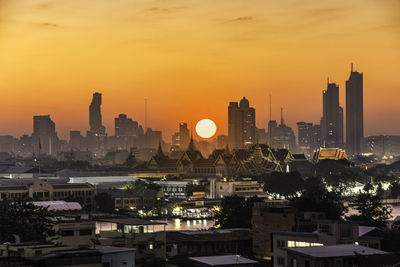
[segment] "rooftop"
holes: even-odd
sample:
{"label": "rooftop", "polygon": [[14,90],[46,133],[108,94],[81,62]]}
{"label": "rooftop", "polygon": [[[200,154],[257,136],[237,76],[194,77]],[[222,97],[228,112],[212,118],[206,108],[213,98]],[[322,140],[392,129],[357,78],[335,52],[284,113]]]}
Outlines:
{"label": "rooftop", "polygon": [[135,218],[108,218],[104,219],[100,219],[97,221],[103,222],[107,222],[119,224],[124,225],[165,225],[168,223],[162,222],[158,222],[154,221],[146,220]]}
{"label": "rooftop", "polygon": [[199,257],[190,257],[189,259],[198,263],[201,263],[210,266],[220,266],[233,265],[238,266],[236,265],[255,264],[259,262],[242,257],[234,255],[226,255],[224,256],[219,256]]}
{"label": "rooftop", "polygon": [[318,246],[312,247],[308,247],[286,248],[282,248],[289,253],[295,254],[297,255],[315,258],[322,258],[343,257],[351,257],[359,255],[363,255],[365,256],[369,255],[382,254],[387,254],[386,252],[379,250],[358,245],[352,244],[342,244],[338,245]]}

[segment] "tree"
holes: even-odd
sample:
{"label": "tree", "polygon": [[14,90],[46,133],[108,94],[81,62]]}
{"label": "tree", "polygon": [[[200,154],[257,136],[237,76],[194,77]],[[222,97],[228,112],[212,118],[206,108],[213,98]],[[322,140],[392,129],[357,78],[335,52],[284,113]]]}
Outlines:
{"label": "tree", "polygon": [[392,198],[396,198],[400,197],[400,183],[398,182],[392,182],[389,188],[391,195]]}
{"label": "tree", "polygon": [[234,195],[222,199],[221,206],[220,210],[216,212],[215,217],[215,225],[223,229],[230,228],[251,228],[252,209],[255,202],[261,202],[261,198],[253,197],[246,200],[245,198],[240,196]]}
{"label": "tree", "polygon": [[382,246],[382,250],[390,252],[400,252],[400,222],[398,221],[393,223],[392,227],[384,230],[382,235],[383,239],[381,242]]}
{"label": "tree", "polygon": [[139,179],[132,182],[128,183],[122,188],[127,189],[138,189],[142,190],[145,189],[149,189],[153,190],[160,191],[161,187],[153,182],[149,181],[144,181]]}
{"label": "tree", "polygon": [[302,211],[325,212],[327,219],[341,219],[343,215],[347,212],[347,208],[344,205],[342,197],[340,191],[330,191],[322,184],[315,183],[317,184],[312,185],[307,189],[303,191],[300,197],[295,197],[290,200],[292,206],[297,208]]}
{"label": "tree", "polygon": [[295,172],[286,173],[278,172],[274,172],[269,176],[264,178],[264,190],[270,193],[275,194],[281,195],[286,197],[295,195],[295,194],[303,189],[304,181],[301,176],[299,172],[295,171]]}
{"label": "tree", "polygon": [[373,191],[373,186],[369,183],[364,186],[364,192],[360,191],[353,201],[356,209],[359,213],[359,215],[352,215],[348,217],[351,220],[355,220],[362,221],[367,225],[385,228],[387,222],[391,217],[391,213],[392,209],[388,205],[384,205],[382,201],[383,199],[383,192],[382,185],[378,183],[378,187],[375,193]]}
{"label": "tree", "polygon": [[97,210],[104,212],[113,212],[114,210],[114,203],[112,197],[109,193],[105,192],[101,192],[103,193],[98,193],[94,198],[94,199],[96,203]]}
{"label": "tree", "polygon": [[54,224],[51,218],[54,215],[45,208],[36,206],[30,203],[19,201],[12,202],[2,201],[0,204],[0,243],[9,242],[14,242],[17,235],[22,242],[32,241],[37,242],[44,242],[49,237],[55,236],[55,232],[53,228]]}

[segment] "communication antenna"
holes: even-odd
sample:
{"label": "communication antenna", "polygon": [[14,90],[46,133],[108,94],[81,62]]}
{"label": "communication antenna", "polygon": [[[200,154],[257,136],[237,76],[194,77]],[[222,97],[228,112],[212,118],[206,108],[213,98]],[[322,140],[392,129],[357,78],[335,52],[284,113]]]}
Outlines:
{"label": "communication antenna", "polygon": [[145,133],[147,130],[147,115],[148,117],[147,110],[147,97],[144,98],[145,104]]}

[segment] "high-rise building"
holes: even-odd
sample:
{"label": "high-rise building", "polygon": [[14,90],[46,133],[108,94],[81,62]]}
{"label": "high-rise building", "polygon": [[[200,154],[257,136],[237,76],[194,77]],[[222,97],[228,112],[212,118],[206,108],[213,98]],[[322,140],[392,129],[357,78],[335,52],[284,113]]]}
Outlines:
{"label": "high-rise building", "polygon": [[59,149],[59,140],[57,134],[55,130],[55,123],[51,120],[50,115],[42,115],[38,116],[33,116],[33,134],[32,134],[34,145],[34,151],[37,155],[41,154],[53,156],[57,156]]}
{"label": "high-rise building", "polygon": [[299,122],[297,123],[298,129],[298,152],[308,154],[306,155],[311,156],[314,150],[320,148],[321,144],[321,129],[320,125],[313,125],[313,123]]}
{"label": "high-rise building", "polygon": [[224,135],[220,135],[218,136],[217,137],[217,143],[216,145],[217,149],[222,149],[226,148],[226,147],[228,144],[228,136]]}
{"label": "high-rise building", "polygon": [[363,101],[363,74],[353,70],[353,63],[351,66],[351,73],[349,78],[346,82],[346,146],[348,155],[353,155],[361,153],[360,144],[361,140],[364,134]]}
{"label": "high-rise building", "polygon": [[174,150],[180,150],[182,151],[186,149],[189,143],[190,139],[190,135],[187,123],[181,122],[179,125],[179,132],[173,134],[172,139],[172,146]]}
{"label": "high-rise building", "polygon": [[147,128],[145,136],[145,148],[157,148],[162,141],[162,132],[160,131],[155,131],[151,129],[153,128]]}
{"label": "high-rise building", "polygon": [[249,102],[244,96],[240,102],[230,102],[228,109],[228,133],[229,143],[232,148],[243,148],[251,145],[255,143],[256,141],[255,113],[255,109],[249,106]]}
{"label": "high-rise building", "polygon": [[71,150],[82,151],[83,149],[84,138],[79,130],[71,130],[70,132],[69,147]]}
{"label": "high-rise building", "polygon": [[323,115],[321,121],[321,126],[323,141],[325,147],[330,147],[334,148],[343,146],[343,111],[339,105],[339,86],[334,83],[330,83],[328,82],[327,89],[323,91]]}
{"label": "high-rise building", "polygon": [[128,118],[126,114],[119,114],[119,115],[115,120],[115,135],[116,137],[133,136],[137,136],[138,134],[138,122],[134,121],[130,118]]}
{"label": "high-rise building", "polygon": [[89,107],[89,117],[90,131],[95,134],[100,134],[104,135],[105,133],[105,128],[102,124],[101,106],[102,102],[102,96],[101,94],[96,92],[93,95],[92,101]]}
{"label": "high-rise building", "polygon": [[107,138],[105,128],[102,124],[101,106],[102,102],[102,95],[99,93],[94,93],[91,103],[89,107],[89,121],[90,129],[87,133],[87,146],[89,150],[93,153],[95,157],[101,157],[105,155],[106,149],[106,142]]}
{"label": "high-rise building", "polygon": [[284,148],[293,151],[295,150],[296,144],[295,135],[291,127],[287,126],[284,122],[283,115],[283,109],[281,109],[281,120],[280,125],[277,125],[277,122],[274,120],[270,120],[268,124],[268,133],[267,140],[269,140],[269,144],[274,148],[280,148],[278,149]]}

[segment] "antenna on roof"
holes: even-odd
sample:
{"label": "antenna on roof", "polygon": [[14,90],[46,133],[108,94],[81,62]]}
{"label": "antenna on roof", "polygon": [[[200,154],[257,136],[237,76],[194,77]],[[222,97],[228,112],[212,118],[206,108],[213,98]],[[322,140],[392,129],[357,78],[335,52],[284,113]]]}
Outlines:
{"label": "antenna on roof", "polygon": [[148,116],[147,111],[147,97],[144,98],[145,104],[145,133],[147,130],[147,114]]}
{"label": "antenna on roof", "polygon": [[351,72],[353,72],[353,63],[351,63]]}

